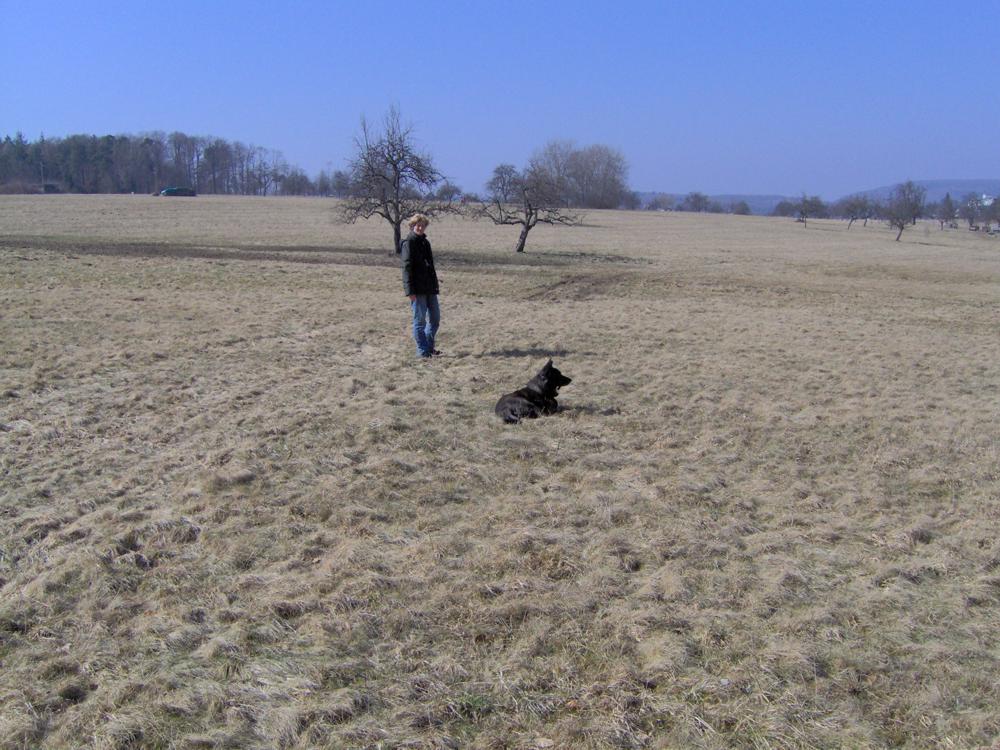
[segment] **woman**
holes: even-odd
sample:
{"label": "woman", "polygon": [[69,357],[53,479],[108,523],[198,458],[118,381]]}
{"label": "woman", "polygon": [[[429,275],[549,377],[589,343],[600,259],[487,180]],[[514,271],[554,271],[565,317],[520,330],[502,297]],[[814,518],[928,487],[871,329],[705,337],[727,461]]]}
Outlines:
{"label": "woman", "polygon": [[431,245],[425,234],[429,220],[424,214],[416,214],[407,221],[411,231],[401,245],[402,277],[404,292],[409,298],[411,305],[413,334],[416,344],[418,357],[425,358],[442,354],[433,345],[440,321],[440,309],[438,299],[439,287],[434,265]]}

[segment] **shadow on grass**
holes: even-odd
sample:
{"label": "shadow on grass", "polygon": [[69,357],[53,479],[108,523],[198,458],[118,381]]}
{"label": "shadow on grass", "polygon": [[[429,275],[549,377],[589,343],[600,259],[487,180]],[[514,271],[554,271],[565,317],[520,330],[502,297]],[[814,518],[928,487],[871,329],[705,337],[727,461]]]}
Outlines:
{"label": "shadow on grass", "polygon": [[619,415],[622,411],[617,407],[602,407],[594,405],[569,405],[559,407],[559,412],[578,413],[593,416],[612,416]]}
{"label": "shadow on grass", "polygon": [[478,356],[485,357],[565,357],[570,353],[566,350],[551,350],[539,348],[532,348],[530,349],[509,349],[495,350],[484,353]]}

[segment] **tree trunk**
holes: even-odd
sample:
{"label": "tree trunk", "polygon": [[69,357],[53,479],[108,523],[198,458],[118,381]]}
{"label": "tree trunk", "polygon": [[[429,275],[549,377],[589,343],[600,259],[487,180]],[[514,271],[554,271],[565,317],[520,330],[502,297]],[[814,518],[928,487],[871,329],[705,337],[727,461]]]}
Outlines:
{"label": "tree trunk", "polygon": [[855,220],[856,219],[852,217],[849,221],[848,229],[849,231],[851,227]]}
{"label": "tree trunk", "polygon": [[395,252],[397,255],[401,253],[401,222],[398,221],[393,223],[394,242]]}
{"label": "tree trunk", "polygon": [[897,235],[896,239],[897,243],[899,241],[904,229],[905,222],[903,222],[899,229],[899,233]]}
{"label": "tree trunk", "polygon": [[524,252],[524,250],[528,233],[531,227],[528,223],[522,224],[522,229],[516,246],[515,251],[519,253]]}

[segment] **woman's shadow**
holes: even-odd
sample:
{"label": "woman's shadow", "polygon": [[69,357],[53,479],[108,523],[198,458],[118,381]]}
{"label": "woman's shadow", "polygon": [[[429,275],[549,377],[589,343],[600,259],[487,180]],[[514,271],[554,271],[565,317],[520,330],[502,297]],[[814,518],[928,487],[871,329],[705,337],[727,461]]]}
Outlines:
{"label": "woman's shadow", "polygon": [[486,357],[545,357],[549,358],[564,357],[570,353],[566,350],[555,350],[535,348],[529,349],[509,349],[495,350],[483,353],[481,356]]}

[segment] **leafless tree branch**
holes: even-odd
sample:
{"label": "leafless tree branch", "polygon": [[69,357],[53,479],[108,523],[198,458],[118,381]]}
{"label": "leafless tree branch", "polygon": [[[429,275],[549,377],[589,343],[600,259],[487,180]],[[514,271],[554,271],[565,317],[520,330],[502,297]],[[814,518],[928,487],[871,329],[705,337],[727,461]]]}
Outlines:
{"label": "leafless tree branch", "polygon": [[341,206],[341,219],[348,223],[378,215],[393,227],[394,249],[399,252],[402,235],[401,224],[414,213],[423,213],[429,216],[453,210],[452,200],[442,200],[434,191],[435,186],[444,180],[444,176],[434,167],[431,157],[417,149],[412,134],[412,127],[402,125],[398,109],[392,107],[386,115],[380,131],[373,130],[365,118],[361,119],[361,132],[354,138],[355,154],[348,164],[348,172],[350,181],[349,194]]}
{"label": "leafless tree branch", "polygon": [[488,198],[475,207],[473,215],[478,218],[486,218],[498,225],[521,225],[521,231],[515,247],[515,252],[523,252],[529,231],[539,223],[571,225],[580,223],[581,216],[564,208],[561,204],[558,177],[542,165],[535,163],[522,173],[511,164],[502,164],[495,168],[493,176],[486,186]]}

